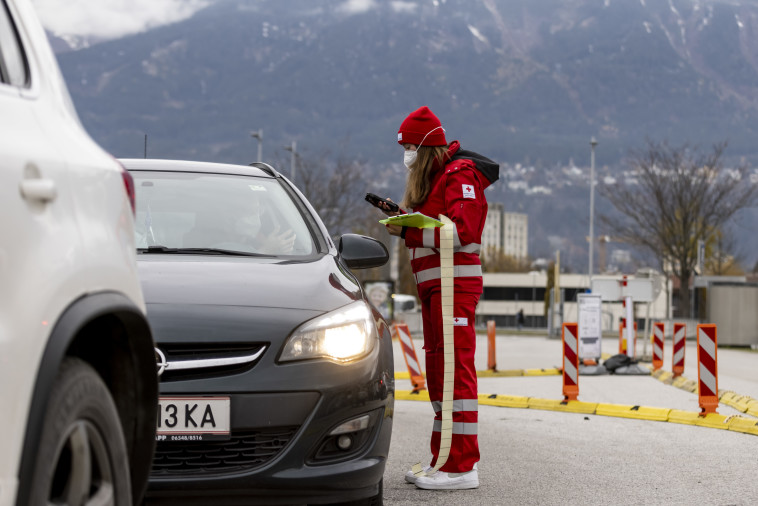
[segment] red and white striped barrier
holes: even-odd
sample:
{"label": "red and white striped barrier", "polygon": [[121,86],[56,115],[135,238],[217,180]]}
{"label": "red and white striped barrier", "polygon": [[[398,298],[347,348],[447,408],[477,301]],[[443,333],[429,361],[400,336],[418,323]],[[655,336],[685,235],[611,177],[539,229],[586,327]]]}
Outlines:
{"label": "red and white striped barrier", "polygon": [[685,350],[686,336],[686,325],[683,323],[674,323],[673,330],[673,350],[672,367],[673,377],[677,377],[682,375],[684,371]]}
{"label": "red and white striped barrier", "polygon": [[562,328],[563,350],[563,390],[564,400],[577,400],[579,391],[578,380],[579,355],[578,352],[578,323],[564,323]]}
{"label": "red and white striped barrier", "polygon": [[699,403],[701,410],[701,414],[715,413],[719,403],[718,392],[717,349],[717,329],[715,324],[697,324],[697,331],[698,355],[698,389]]}
{"label": "red and white striped barrier", "polygon": [[415,347],[411,338],[409,329],[407,324],[401,323],[392,324],[396,335],[400,343],[413,387],[412,393],[416,393],[426,388],[424,377],[415,352]]}
{"label": "red and white striped barrier", "polygon": [[664,347],[665,334],[664,333],[664,322],[656,322],[653,326],[653,352],[652,363],[654,372],[661,369],[663,365]]}

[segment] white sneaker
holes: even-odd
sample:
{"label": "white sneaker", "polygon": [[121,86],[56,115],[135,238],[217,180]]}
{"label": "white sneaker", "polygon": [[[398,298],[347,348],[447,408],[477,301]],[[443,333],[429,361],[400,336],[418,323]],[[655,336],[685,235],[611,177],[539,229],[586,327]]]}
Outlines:
{"label": "white sneaker", "polygon": [[479,484],[478,475],[478,470],[475,468],[470,471],[463,473],[448,473],[439,471],[429,476],[419,476],[415,482],[416,487],[429,490],[457,490],[478,488]]}
{"label": "white sneaker", "polygon": [[405,481],[409,483],[415,483],[418,477],[417,473],[421,472],[425,473],[432,469],[430,465],[423,466],[419,463],[416,463],[405,475]]}

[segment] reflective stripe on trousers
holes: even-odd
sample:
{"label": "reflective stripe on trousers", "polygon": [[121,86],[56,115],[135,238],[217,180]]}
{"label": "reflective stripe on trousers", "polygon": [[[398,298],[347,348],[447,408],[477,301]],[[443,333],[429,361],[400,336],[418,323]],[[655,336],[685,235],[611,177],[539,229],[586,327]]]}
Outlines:
{"label": "reflective stripe on trousers", "polygon": [[[452,433],[459,435],[478,435],[478,423],[453,422],[453,426]],[[441,432],[442,422],[441,420],[434,420],[433,431],[436,432]]]}
{"label": "reflective stripe on trousers", "polygon": [[[474,411],[478,411],[478,399],[459,399],[453,401],[453,412]],[[436,414],[442,410],[442,401],[433,401],[432,406]]]}

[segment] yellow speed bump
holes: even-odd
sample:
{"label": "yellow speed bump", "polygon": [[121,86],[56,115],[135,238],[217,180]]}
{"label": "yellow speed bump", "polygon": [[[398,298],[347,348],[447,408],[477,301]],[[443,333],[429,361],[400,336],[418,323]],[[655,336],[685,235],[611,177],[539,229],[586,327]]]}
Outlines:
{"label": "yellow speed bump", "polygon": [[501,395],[491,394],[493,395],[483,394],[478,394],[478,400],[479,404],[503,407],[518,408],[529,408],[529,398],[524,396]]}
{"label": "yellow speed bump", "polygon": [[528,369],[524,370],[524,376],[546,376],[559,375],[563,372],[558,368],[549,368],[547,369]]}
{"label": "yellow speed bump", "polygon": [[673,383],[673,375],[671,372],[663,370],[664,369],[660,369],[652,372],[651,375],[655,378],[664,383],[669,384]]}
{"label": "yellow speed bump", "polygon": [[734,402],[737,397],[739,397],[735,392],[729,391],[725,391],[719,390],[719,400],[720,402],[733,407]]}
{"label": "yellow speed bump", "polygon": [[429,402],[430,400],[428,390],[422,390],[415,393],[409,391],[405,391],[395,390],[395,400],[404,400],[425,401]]}
{"label": "yellow speed bump", "polygon": [[[758,420],[746,418],[739,415],[726,416],[714,413],[703,416],[699,413],[673,409],[639,406],[619,405],[604,403],[593,403],[578,401],[565,401],[533,398],[521,396],[490,394],[478,394],[478,400],[479,404],[499,407],[546,410],[587,414],[676,423],[739,432],[758,436]],[[395,391],[395,400],[429,401],[428,391],[424,390],[417,393],[409,391]]]}
{"label": "yellow speed bump", "polygon": [[529,398],[529,409],[535,409],[557,411],[578,413],[591,414],[595,414],[597,405],[598,404],[579,401],[565,401],[533,398]]}
{"label": "yellow speed bump", "polygon": [[704,416],[699,416],[696,422],[696,425],[706,427],[719,429],[728,430],[729,427],[727,422],[729,417],[716,413],[709,413]]}
{"label": "yellow speed bump", "polygon": [[486,370],[477,371],[477,377],[515,377],[524,375],[524,370],[508,370],[496,371]]}
{"label": "yellow speed bump", "polygon": [[[496,371],[488,370],[481,370],[477,371],[477,376],[481,378],[502,377],[540,376],[552,376],[559,375],[563,372],[558,368],[542,368],[540,369],[523,369],[501,370]],[[395,379],[400,380],[410,380],[410,374],[406,371],[395,371]],[[425,373],[422,373],[424,377],[426,377]]]}
{"label": "yellow speed bump", "polygon": [[597,406],[596,414],[606,416],[622,417],[627,418],[652,420],[657,421],[667,421],[671,410],[666,408],[662,408],[639,406],[620,405],[603,403],[599,403]]}
{"label": "yellow speed bump", "polygon": [[744,413],[748,411],[751,407],[751,403],[755,402],[753,399],[747,396],[742,396],[736,395],[733,401],[732,407]]}
{"label": "yellow speed bump", "polygon": [[[396,371],[395,374],[395,379],[402,380],[410,380],[410,373],[406,371]],[[422,374],[425,379],[425,375],[423,372]]]}
{"label": "yellow speed bump", "polygon": [[690,412],[671,409],[669,415],[668,420],[669,422],[713,428],[725,430],[729,429],[728,420],[729,422],[729,417],[715,413],[710,413],[705,415],[695,412]]}
{"label": "yellow speed bump", "polygon": [[754,401],[749,397],[741,396],[731,391],[726,391],[721,394],[719,401],[720,403],[724,404],[744,413],[747,412],[750,406]]}
{"label": "yellow speed bump", "polygon": [[669,413],[668,421],[674,423],[684,424],[689,425],[697,425],[697,419],[699,418],[699,414],[695,412],[691,412],[680,410],[672,409]]}
{"label": "yellow speed bump", "polygon": [[[758,401],[748,396],[742,396],[732,391],[719,389],[718,394],[720,403],[733,408],[750,416],[758,417]],[[666,384],[669,384],[686,391],[693,393],[697,393],[697,383],[683,376],[679,376],[672,381],[666,380],[667,374],[657,371],[652,375]],[[676,421],[676,423],[681,423],[694,424],[695,420],[691,420],[689,415],[683,415],[682,421]]]}
{"label": "yellow speed bump", "polygon": [[730,419],[727,424],[729,430],[751,434],[758,435],[758,420],[745,418],[740,416],[735,416]]}

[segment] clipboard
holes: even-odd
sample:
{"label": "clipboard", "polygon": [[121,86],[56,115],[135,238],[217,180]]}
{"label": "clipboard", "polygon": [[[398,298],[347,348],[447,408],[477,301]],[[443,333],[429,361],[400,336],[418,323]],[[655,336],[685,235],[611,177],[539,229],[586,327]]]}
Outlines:
{"label": "clipboard", "polygon": [[438,220],[425,215],[421,213],[416,212],[414,213],[403,214],[390,217],[379,221],[379,223],[387,225],[395,225],[416,228],[435,228],[440,227],[444,224]]}

